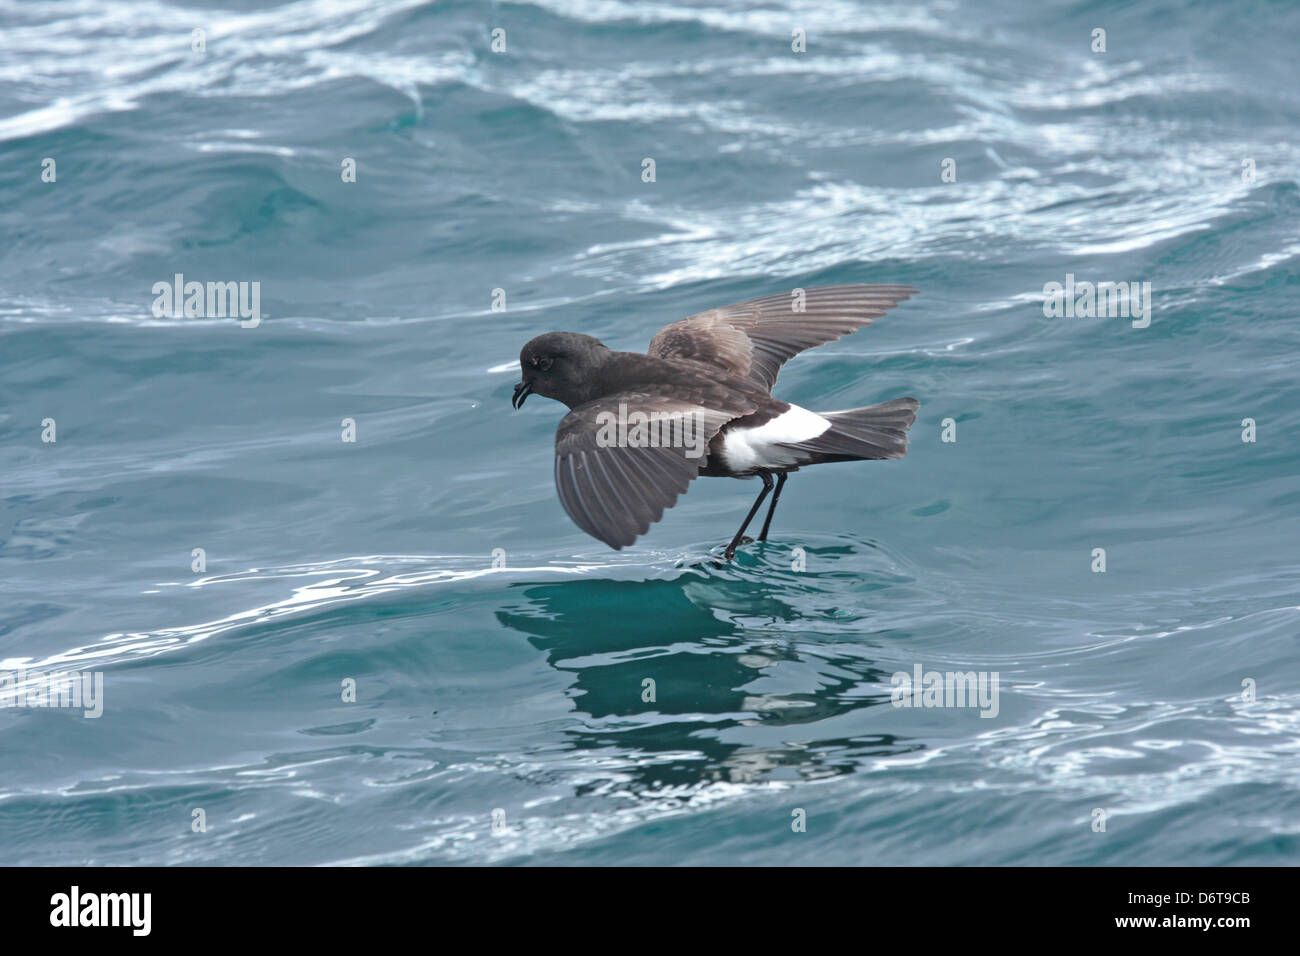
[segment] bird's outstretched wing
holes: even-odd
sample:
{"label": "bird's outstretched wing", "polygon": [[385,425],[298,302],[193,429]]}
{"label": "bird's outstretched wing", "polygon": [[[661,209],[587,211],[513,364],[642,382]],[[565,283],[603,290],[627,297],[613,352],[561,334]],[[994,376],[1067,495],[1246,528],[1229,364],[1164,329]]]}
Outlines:
{"label": "bird's outstretched wing", "polygon": [[688,359],[709,364],[761,384],[770,391],[784,362],[801,351],[836,340],[846,334],[866,326],[918,290],[907,285],[854,284],[804,289],[801,298],[797,290],[774,294],[695,314],[666,326],[651,341],[647,354],[664,359]]}
{"label": "bird's outstretched wing", "polygon": [[579,528],[617,550],[630,544],[676,502],[707,459],[708,443],[728,420],[753,411],[754,406],[737,397],[733,408],[711,408],[686,399],[640,391],[611,395],[573,409],[561,422],[556,435],[555,482],[562,506]]}

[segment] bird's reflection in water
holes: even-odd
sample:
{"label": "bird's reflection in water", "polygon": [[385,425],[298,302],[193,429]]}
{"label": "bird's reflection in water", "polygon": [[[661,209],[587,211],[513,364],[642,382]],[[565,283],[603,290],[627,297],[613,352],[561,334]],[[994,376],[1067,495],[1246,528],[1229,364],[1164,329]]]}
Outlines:
{"label": "bird's reflection in water", "polygon": [[[632,582],[601,580],[522,586],[523,603],[496,614],[503,625],[522,631],[556,669],[573,675],[571,691],[578,712],[590,718],[584,727],[568,731],[574,749],[595,753],[612,749],[632,757],[633,790],[641,793],[693,787],[712,781],[749,783],[772,779],[814,779],[852,772],[862,759],[921,749],[919,744],[886,734],[817,737],[818,728],[824,721],[887,702],[889,676],[859,654],[872,637],[865,634],[853,657],[835,653],[835,641],[828,641],[823,655],[812,642],[770,629],[749,629],[727,620],[746,605],[773,621],[796,620],[800,614],[754,582],[711,579],[689,572],[673,579]],[[786,665],[794,665],[801,677],[815,671],[815,691],[779,692],[761,688]]]}

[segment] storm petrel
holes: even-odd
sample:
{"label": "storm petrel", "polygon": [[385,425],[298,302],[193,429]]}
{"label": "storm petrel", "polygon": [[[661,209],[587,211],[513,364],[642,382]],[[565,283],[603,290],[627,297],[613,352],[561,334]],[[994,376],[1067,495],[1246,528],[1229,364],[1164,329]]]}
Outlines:
{"label": "storm petrel", "polygon": [[831,462],[902,458],[906,452],[906,431],[914,423],[919,401],[905,397],[862,408],[816,413],[770,395],[781,365],[796,354],[869,325],[917,290],[903,285],[855,284],[793,290],[695,314],[666,326],[652,340],[646,354],[611,350],[594,337],[574,332],[550,332],[531,339],[520,352],[522,380],[514,389],[512,403],[516,409],[533,393],[565,403],[570,409],[555,434],[555,481],[562,506],[578,527],[616,550],[631,544],[671,507],[696,476],[760,478],[764,486],[723,555],[731,561],[746,529],[770,492],[772,500],[758,540],[765,541],[787,475],[803,466]]}

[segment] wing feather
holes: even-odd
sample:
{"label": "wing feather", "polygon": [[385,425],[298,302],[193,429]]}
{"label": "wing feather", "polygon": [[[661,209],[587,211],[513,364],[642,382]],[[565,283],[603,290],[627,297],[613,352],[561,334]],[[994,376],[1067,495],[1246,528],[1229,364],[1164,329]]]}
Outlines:
{"label": "wing feather", "polygon": [[[691,458],[691,451],[699,450],[691,439],[707,444],[728,421],[753,411],[752,402],[724,409],[712,408],[678,397],[648,392],[618,393],[574,409],[561,421],[556,437],[555,479],[561,504],[574,522],[585,532],[618,550],[631,544],[669,509],[694,479],[707,458],[707,452]],[[604,415],[617,416],[621,404],[630,412],[682,417],[692,431],[682,432],[678,444],[646,445],[632,433],[619,434],[603,430]]]}
{"label": "wing feather", "polygon": [[804,289],[801,297],[795,291],[770,295],[695,314],[666,326],[653,339],[647,353],[666,360],[687,359],[712,365],[739,376],[747,377],[771,391],[783,362],[805,349],[825,344],[868,325],[918,290],[901,285],[856,284]]}

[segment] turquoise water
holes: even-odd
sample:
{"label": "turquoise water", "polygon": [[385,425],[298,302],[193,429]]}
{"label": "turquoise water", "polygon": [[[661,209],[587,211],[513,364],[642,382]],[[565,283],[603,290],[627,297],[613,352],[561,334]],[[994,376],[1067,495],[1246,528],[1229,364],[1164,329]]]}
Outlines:
{"label": "turquoise water", "polygon": [[[625,0],[507,3],[317,2],[205,5],[103,2],[0,5],[0,671],[103,673],[103,710],[0,708],[0,863],[1275,864],[1300,860],[1300,501],[1295,307],[1300,249],[1300,102],[1292,74],[1300,8],[1288,3],[683,3]],[[820,467],[792,476],[767,545],[746,545],[731,568],[708,562],[738,526],[758,484],[704,478],[633,548],[613,553],[567,520],[551,485],[552,436],[563,409],[538,397],[512,412],[513,359],[533,334],[567,328],[640,350],[660,326],[690,312],[784,289],[858,281],[914,284],[921,293],[869,329],[787,364],[776,394],[814,409],[839,409],[911,394],[923,402],[907,459]],[[891,706],[892,674],[925,669],[998,674],[998,713]],[[1152,283],[1152,319],[1044,317],[1043,288],[1066,279]],[[187,280],[259,282],[262,321],[153,315],[154,283]],[[807,53],[791,52],[791,29],[806,30]]]}

